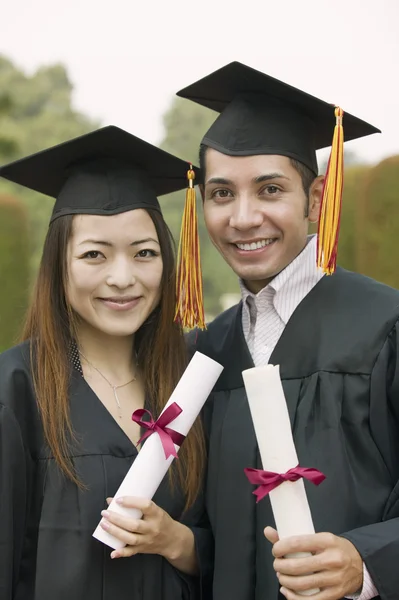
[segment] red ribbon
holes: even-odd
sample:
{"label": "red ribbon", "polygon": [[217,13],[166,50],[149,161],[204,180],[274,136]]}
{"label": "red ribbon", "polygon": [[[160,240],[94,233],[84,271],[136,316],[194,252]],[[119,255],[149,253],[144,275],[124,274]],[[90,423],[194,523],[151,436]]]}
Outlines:
{"label": "red ribbon", "polygon": [[316,485],[320,485],[326,478],[324,474],[316,469],[312,468],[305,468],[298,466],[293,468],[282,474],[250,468],[243,469],[250,483],[260,486],[252,493],[257,496],[257,502],[264,498],[271,491],[286,481],[294,482],[302,478],[304,478]]}
{"label": "red ribbon", "polygon": [[[137,409],[132,416],[132,420],[148,431],[144,433],[138,442],[137,446],[154,433],[158,433],[165,453],[165,458],[168,459],[171,455],[177,458],[177,454],[175,449],[174,444],[181,446],[185,438],[185,436],[174,430],[167,427],[167,425],[177,417],[182,411],[179,405],[174,401],[168,408],[167,407],[155,422],[151,413],[151,412],[145,409]],[[140,419],[144,414],[148,415],[150,419],[149,421],[144,421]]]}

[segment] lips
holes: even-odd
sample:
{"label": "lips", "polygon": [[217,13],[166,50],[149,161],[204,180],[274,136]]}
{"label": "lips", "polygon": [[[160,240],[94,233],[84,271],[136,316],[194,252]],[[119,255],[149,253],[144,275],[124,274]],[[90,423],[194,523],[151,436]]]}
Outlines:
{"label": "lips", "polygon": [[142,297],[140,296],[136,297],[130,296],[125,296],[123,297],[117,297],[97,298],[101,303],[110,310],[120,312],[129,311],[135,308],[139,304]]}
{"label": "lips", "polygon": [[125,304],[138,300],[139,297],[125,296],[127,297],[101,297],[98,299],[106,302],[110,302],[118,304]]}

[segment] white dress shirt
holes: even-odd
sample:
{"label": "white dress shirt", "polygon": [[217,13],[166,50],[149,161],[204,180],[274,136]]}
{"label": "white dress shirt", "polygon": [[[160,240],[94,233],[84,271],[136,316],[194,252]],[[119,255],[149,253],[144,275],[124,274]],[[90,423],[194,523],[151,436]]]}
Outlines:
{"label": "white dress shirt", "polygon": [[[243,303],[242,318],[242,325],[245,338],[255,366],[266,365],[269,361],[270,357],[290,318],[300,303],[324,275],[316,266],[317,235],[308,236],[308,241],[304,250],[280,273],[264,288],[255,295],[245,287],[244,281],[240,281],[240,285]],[[361,593],[347,598],[359,600],[370,600],[379,594],[364,563],[363,568],[363,585]]]}

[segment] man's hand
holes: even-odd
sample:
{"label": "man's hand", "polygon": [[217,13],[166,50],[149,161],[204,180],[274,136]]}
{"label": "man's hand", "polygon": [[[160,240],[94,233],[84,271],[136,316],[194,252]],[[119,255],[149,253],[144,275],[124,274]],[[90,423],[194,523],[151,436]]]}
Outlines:
{"label": "man's hand", "polygon": [[[312,600],[339,600],[346,596],[355,594],[361,590],[363,583],[363,561],[353,544],[347,540],[329,533],[321,533],[310,535],[296,536],[284,539],[280,541],[276,530],[270,527],[265,527],[265,536],[273,545],[272,552],[275,558],[274,567],[281,586],[281,593],[289,600],[303,600],[304,596],[297,593],[317,588],[321,591],[311,596]],[[284,558],[285,556],[299,552],[311,553],[311,556],[303,557]]]}

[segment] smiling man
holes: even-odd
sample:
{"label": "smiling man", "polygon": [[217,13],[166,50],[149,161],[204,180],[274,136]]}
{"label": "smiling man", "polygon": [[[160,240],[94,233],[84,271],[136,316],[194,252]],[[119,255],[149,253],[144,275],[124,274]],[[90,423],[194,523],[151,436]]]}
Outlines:
{"label": "smiling man", "polygon": [[[204,196],[204,210],[207,227],[212,241],[247,288],[254,293],[258,293],[277,275],[299,255],[306,245],[308,224],[309,220],[316,221],[318,216],[322,186],[321,177],[312,182],[311,190],[305,191],[300,172],[294,162],[287,157],[275,155],[263,155],[240,157],[227,156],[209,147],[204,158],[206,181]],[[315,178],[308,174],[309,181]]]}
{"label": "smiling man", "polygon": [[[222,363],[226,367],[206,407],[205,419],[209,438],[209,461],[207,487],[207,507],[215,539],[214,600],[277,600],[280,591],[288,600],[298,600],[306,589],[320,588],[313,600],[334,600],[351,597],[393,599],[399,596],[399,384],[398,351],[399,292],[370,279],[338,268],[330,277],[317,267],[317,236],[308,236],[309,223],[318,221],[323,191],[323,176],[318,176],[316,150],[331,145],[334,126],[334,107],[239,63],[232,63],[178,93],[221,113],[201,142],[200,155],[204,177],[203,194],[205,220],[212,242],[239,278],[243,299],[191,339],[195,348]],[[242,370],[269,363],[279,365],[301,466],[319,468],[327,477],[320,487],[305,484],[317,533],[313,535],[279,540],[268,498],[257,503],[243,470],[247,467],[262,468],[242,379]],[[379,131],[347,113],[344,117],[345,139],[354,139]],[[297,551],[312,553],[306,558],[283,558]]]}

